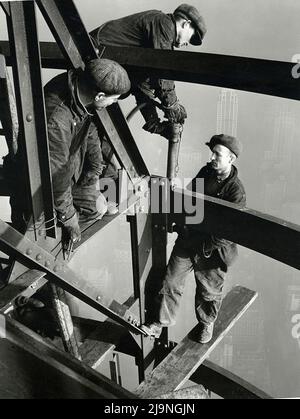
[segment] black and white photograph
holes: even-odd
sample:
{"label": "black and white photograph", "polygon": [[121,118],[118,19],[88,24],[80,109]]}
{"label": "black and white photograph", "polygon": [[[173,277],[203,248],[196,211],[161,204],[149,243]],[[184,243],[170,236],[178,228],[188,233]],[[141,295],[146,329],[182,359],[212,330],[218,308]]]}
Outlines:
{"label": "black and white photograph", "polygon": [[0,399],[101,399],[99,415],[159,416],[167,414],[195,416],[201,412],[201,400],[240,399],[300,399],[300,169],[300,0],[192,0],[185,3],[173,0],[26,0],[22,1],[0,1]]}

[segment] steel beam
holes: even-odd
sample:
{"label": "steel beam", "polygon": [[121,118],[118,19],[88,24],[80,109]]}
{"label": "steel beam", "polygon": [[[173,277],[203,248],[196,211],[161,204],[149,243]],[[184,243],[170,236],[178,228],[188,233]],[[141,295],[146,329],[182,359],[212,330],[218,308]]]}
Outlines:
{"label": "steel beam", "polygon": [[6,338],[0,339],[0,344],[2,359],[0,374],[0,397],[24,398],[61,399],[131,399],[136,398],[134,394],[117,385],[103,375],[93,370],[77,360],[48,343],[36,333],[10,318],[6,318]]}
{"label": "steel beam", "polygon": [[[291,99],[300,100],[300,79],[292,78],[293,63],[244,57],[192,52],[156,50],[130,47],[131,48],[107,46],[103,54],[103,58],[109,58],[117,61],[131,70],[144,70],[150,76],[176,80],[185,82],[229,88]],[[57,46],[53,43],[41,42],[41,49],[43,66],[47,68],[66,68],[67,64]],[[9,44],[3,40],[0,44],[0,48],[9,61]]]}
{"label": "steel beam", "polygon": [[79,68],[84,68],[84,63],[86,60],[96,58],[97,54],[91,42],[73,1],[49,0],[38,0],[37,4],[54,37],[70,67]]}
{"label": "steel beam", "polygon": [[130,131],[125,118],[118,104],[115,104],[106,109],[97,112],[99,119],[99,123],[102,129],[109,140],[119,162],[126,171],[130,179],[135,184],[141,176],[148,175],[149,173],[147,168]]}
{"label": "steel beam", "polygon": [[53,204],[48,145],[44,102],[42,84],[40,55],[36,25],[34,2],[10,2],[10,16],[7,20],[9,34],[14,62],[13,68],[20,133],[20,140],[19,149],[26,163],[24,168],[31,202],[29,204],[32,210],[33,218],[33,224],[37,223],[41,216],[44,215],[46,235],[55,237],[54,209]]}
{"label": "steel beam", "polygon": [[19,277],[12,283],[7,285],[0,293],[0,313],[5,314],[15,308],[17,300],[21,297],[29,298],[35,293],[43,286],[48,282],[45,278],[45,273],[38,270],[29,270]]}
{"label": "steel beam", "polygon": [[10,15],[9,3],[6,1],[2,2],[0,2],[0,5],[3,10],[7,16],[11,16]]}
{"label": "steel beam", "polygon": [[[197,209],[201,208],[204,201],[204,221],[200,224],[189,224],[190,228],[219,236],[277,260],[297,269],[300,269],[300,226],[281,219],[264,214],[258,211],[252,210],[247,208],[241,209],[236,205],[219,199],[199,194],[194,194]],[[187,215],[184,211],[180,214],[170,214],[169,219],[171,223],[185,225]],[[175,200],[185,199],[191,199],[192,193],[189,191],[176,189],[174,193]]]}
{"label": "steel beam", "polygon": [[202,385],[225,399],[273,399],[270,395],[264,392],[253,385],[225,369],[206,359],[204,362],[190,378],[191,381]]}
{"label": "steel beam", "polygon": [[139,48],[112,47],[107,46],[103,54],[103,58],[108,58],[113,59],[126,67],[130,71],[144,71],[149,76],[207,85],[223,87],[282,97],[292,99],[300,100],[300,79],[296,79],[292,77],[292,69],[295,64],[284,62],[251,58],[246,57],[232,56],[204,53],[158,50]]}
{"label": "steel beam", "polygon": [[[139,301],[139,314],[142,324],[145,320],[145,295],[144,291],[145,285],[150,273],[152,265],[152,256],[151,252],[152,246],[152,229],[151,214],[145,213],[140,213],[127,217],[130,224],[131,240],[132,258],[133,272],[134,294],[135,298]],[[143,337],[141,335],[139,344],[141,352],[137,359],[137,363],[139,372],[139,382],[142,382],[145,378],[145,359],[149,351],[149,346]]]}
{"label": "steel beam", "polygon": [[1,135],[5,135],[10,157],[12,158],[16,155],[18,146],[18,139],[19,127],[16,108],[15,99],[11,83],[9,79],[4,56],[0,53],[0,108],[1,110],[0,114],[0,118],[2,125]]}
{"label": "steel beam", "polygon": [[7,254],[14,257],[30,269],[40,270],[47,273],[47,279],[79,299],[127,328],[134,333],[145,335],[145,333],[137,326],[138,322],[133,314],[124,306],[112,299],[101,294],[99,290],[91,285],[83,278],[79,276],[73,271],[62,261],[57,261],[55,257],[30,240],[1,220],[0,221],[0,249]]}

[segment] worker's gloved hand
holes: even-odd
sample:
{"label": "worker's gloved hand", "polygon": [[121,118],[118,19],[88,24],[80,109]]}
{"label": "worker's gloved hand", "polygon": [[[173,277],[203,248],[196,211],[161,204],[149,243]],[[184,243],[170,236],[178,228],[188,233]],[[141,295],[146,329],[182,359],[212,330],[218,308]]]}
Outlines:
{"label": "worker's gloved hand", "polygon": [[161,122],[158,120],[154,121],[150,121],[146,123],[143,127],[143,129],[151,133],[160,135],[169,140],[175,140],[179,138],[180,134],[182,131],[182,125],[177,123],[172,123],[168,121],[165,121]]}
{"label": "worker's gloved hand", "polygon": [[167,121],[163,121],[160,125],[160,130],[159,134],[164,137],[170,141],[174,141],[175,142],[179,141],[180,135],[182,131],[182,125],[178,123],[172,123]]}
{"label": "worker's gloved hand", "polygon": [[183,105],[181,105],[177,100],[173,105],[169,106],[168,107],[164,106],[164,114],[166,118],[170,122],[182,124],[184,124],[186,117],[187,119],[187,114],[186,110]]}
{"label": "worker's gloved hand", "polygon": [[62,238],[63,246],[64,248],[68,248],[70,242],[72,243],[76,243],[80,241],[81,239],[81,233],[79,225],[77,213],[75,212],[73,216],[69,219],[63,222],[62,231]]}

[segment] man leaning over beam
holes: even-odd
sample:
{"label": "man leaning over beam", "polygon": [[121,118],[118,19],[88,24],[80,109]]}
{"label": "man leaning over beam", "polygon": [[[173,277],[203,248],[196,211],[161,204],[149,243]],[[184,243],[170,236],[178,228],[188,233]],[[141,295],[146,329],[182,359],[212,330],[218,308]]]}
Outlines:
{"label": "man leaning over beam", "polygon": [[[158,10],[149,10],[107,22],[90,33],[95,46],[100,50],[104,46],[138,47],[155,49],[172,50],[176,47],[180,48],[190,44],[196,46],[201,45],[206,32],[206,26],[203,18],[195,7],[187,4],[182,4],[172,13],[166,14]],[[129,72],[132,85],[131,92],[136,98],[137,105],[141,105],[140,109],[145,121],[143,129],[153,134],[158,134],[170,140],[180,132],[187,116],[185,108],[180,104],[176,94],[174,81],[149,77],[146,72]],[[157,112],[154,100],[157,96],[160,101],[166,120],[161,122]]]}

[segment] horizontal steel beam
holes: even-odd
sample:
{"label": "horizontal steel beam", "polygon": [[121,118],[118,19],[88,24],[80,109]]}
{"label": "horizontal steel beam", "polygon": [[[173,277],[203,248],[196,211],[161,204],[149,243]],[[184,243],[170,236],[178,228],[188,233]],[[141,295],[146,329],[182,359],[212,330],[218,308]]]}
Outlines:
{"label": "horizontal steel beam", "polygon": [[[294,64],[285,62],[243,57],[204,53],[168,51],[129,47],[129,48],[107,46],[103,54],[103,58],[114,59],[131,70],[144,70],[148,75],[163,78],[193,83],[223,87],[298,100],[300,100],[300,78],[293,78],[292,71]],[[66,63],[58,47],[53,43],[41,43],[42,65],[48,68],[66,68]],[[1,41],[0,46],[3,54],[7,56],[9,64],[10,51],[8,43]]]}
{"label": "horizontal steel beam", "polygon": [[[240,209],[238,206],[222,200],[198,194],[194,194],[197,203],[196,207],[201,209],[204,201],[204,221],[200,224],[188,224],[193,229],[206,232],[229,240],[279,261],[300,270],[300,226],[289,222],[248,208]],[[180,214],[171,214],[168,222],[184,225],[186,224],[187,213],[183,212]],[[176,189],[175,194],[178,200],[182,198],[182,193],[186,197],[191,197],[192,193],[188,191],[184,191]]]}

